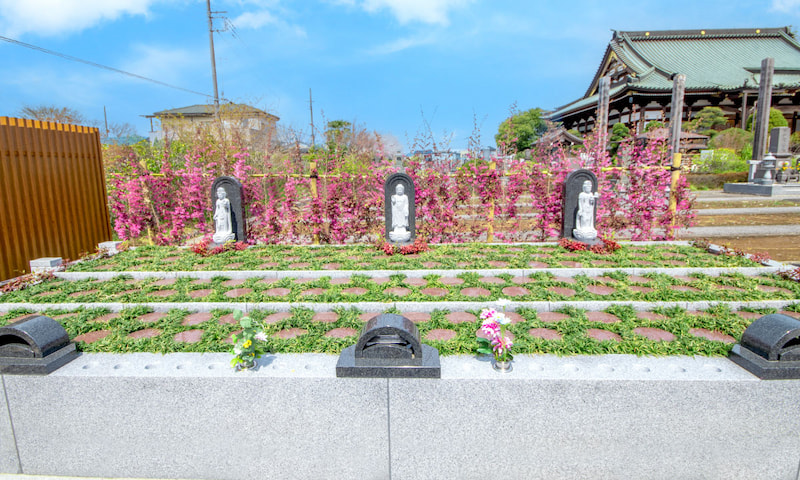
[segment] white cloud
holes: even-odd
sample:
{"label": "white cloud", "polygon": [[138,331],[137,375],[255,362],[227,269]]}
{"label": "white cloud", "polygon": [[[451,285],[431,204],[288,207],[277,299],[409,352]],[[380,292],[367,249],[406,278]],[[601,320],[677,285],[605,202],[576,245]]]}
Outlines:
{"label": "white cloud", "polygon": [[461,8],[470,4],[474,0],[363,0],[362,6],[367,12],[374,13],[383,9],[389,9],[399,22],[403,24],[415,21],[431,24],[448,25],[449,21],[448,16],[451,10]]}
{"label": "white cloud", "polygon": [[237,28],[249,29],[258,29],[267,25],[276,23],[277,21],[276,17],[268,11],[261,11],[257,12],[246,12],[233,19],[232,22]]}
{"label": "white cloud", "polygon": [[[180,86],[191,87],[182,83],[187,71],[195,72],[201,68],[208,66],[208,51],[196,51],[180,48],[171,48],[159,45],[149,45],[140,44],[132,46],[133,56],[118,68],[135,74]],[[199,88],[200,92],[211,89]]]}
{"label": "white cloud", "polygon": [[391,42],[373,47],[366,52],[373,55],[383,55],[395,53],[410,48],[434,43],[435,39],[431,34],[423,37],[411,37],[401,38]]}
{"label": "white cloud", "polygon": [[254,12],[245,12],[230,21],[236,29],[252,29],[256,30],[268,26],[274,26],[279,28],[285,32],[290,32],[299,37],[306,37],[306,32],[302,27],[290,24],[266,10]]}
{"label": "white cloud", "polygon": [[800,14],[800,0],[772,0],[772,4],[770,10],[785,13]]}
{"label": "white cloud", "polygon": [[9,36],[16,37],[26,33],[33,33],[46,36],[79,31],[93,26],[103,21],[114,20],[125,15],[147,15],[150,5],[158,0],[0,0],[0,31]]}

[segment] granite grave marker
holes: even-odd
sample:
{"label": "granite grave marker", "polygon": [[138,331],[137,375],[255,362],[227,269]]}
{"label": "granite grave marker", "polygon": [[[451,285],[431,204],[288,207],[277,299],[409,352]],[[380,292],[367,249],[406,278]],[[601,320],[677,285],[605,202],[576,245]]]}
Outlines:
{"label": "granite grave marker", "polygon": [[211,197],[215,231],[213,238],[214,243],[221,244],[227,241],[233,241],[246,242],[246,220],[244,208],[242,201],[242,185],[236,178],[228,176],[217,177],[211,186]]}
{"label": "granite grave marker", "polygon": [[391,175],[386,179],[384,187],[385,195],[385,236],[388,243],[403,245],[412,243],[415,239],[415,190],[413,182],[410,176],[404,173],[396,173]]}
{"label": "granite grave marker", "polygon": [[412,321],[400,315],[384,313],[371,319],[366,323],[356,344],[344,349],[340,355],[336,368],[336,377],[418,378],[441,378],[441,369],[438,350],[430,346],[421,343],[418,329]]}
{"label": "granite grave marker", "polygon": [[595,225],[597,200],[599,196],[597,192],[597,179],[594,173],[586,169],[580,169],[572,172],[567,176],[563,186],[562,236],[562,237],[575,240],[589,244],[595,244],[600,242]]}
{"label": "granite grave marker", "polygon": [[69,337],[64,327],[51,318],[41,315],[34,314],[25,317],[11,324],[0,328],[0,374],[46,375],[59,368],[77,357],[78,353],[74,343],[69,342]]}

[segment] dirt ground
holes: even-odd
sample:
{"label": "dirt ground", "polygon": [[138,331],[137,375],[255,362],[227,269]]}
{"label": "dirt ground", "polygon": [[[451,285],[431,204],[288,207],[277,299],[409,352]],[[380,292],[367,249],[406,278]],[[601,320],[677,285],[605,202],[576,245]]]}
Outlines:
{"label": "dirt ground", "polygon": [[751,225],[762,225],[766,226],[773,225],[791,225],[800,224],[800,214],[784,213],[779,214],[743,215],[720,215],[696,216],[696,226],[728,226]]}
{"label": "dirt ground", "polygon": [[761,252],[767,252],[773,260],[784,262],[788,262],[800,265],[800,239],[795,236],[775,236],[771,237],[722,237],[710,238],[711,243],[738,248],[750,253]]}

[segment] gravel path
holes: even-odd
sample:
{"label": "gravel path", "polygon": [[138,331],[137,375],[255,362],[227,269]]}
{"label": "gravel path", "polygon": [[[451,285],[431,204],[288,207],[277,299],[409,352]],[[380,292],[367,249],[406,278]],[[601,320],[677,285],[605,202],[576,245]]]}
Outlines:
{"label": "gravel path", "polygon": [[758,207],[738,208],[698,209],[697,214],[700,216],[723,215],[747,215],[770,214],[783,214],[800,213],[800,206],[791,206],[787,207]]}

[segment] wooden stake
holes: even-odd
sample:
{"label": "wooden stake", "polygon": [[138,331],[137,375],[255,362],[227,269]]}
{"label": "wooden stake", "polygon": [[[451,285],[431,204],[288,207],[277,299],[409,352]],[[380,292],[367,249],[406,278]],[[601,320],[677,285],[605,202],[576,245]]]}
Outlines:
{"label": "wooden stake", "polygon": [[673,239],[676,237],[675,223],[675,219],[677,211],[677,200],[676,193],[680,175],[681,165],[680,140],[682,128],[681,127],[684,98],[685,82],[686,77],[682,74],[674,75],[673,82],[673,89],[671,102],[670,123],[670,130],[669,145],[672,156],[669,209],[671,221],[670,222],[670,230],[667,237]]}
{"label": "wooden stake", "polygon": [[[495,204],[494,199],[491,199],[489,211],[487,217],[488,224],[487,227],[487,243],[492,243],[494,239],[493,235],[494,233],[494,225],[493,225],[495,213]],[[490,171],[496,171],[496,162],[490,162],[489,167]]]}

